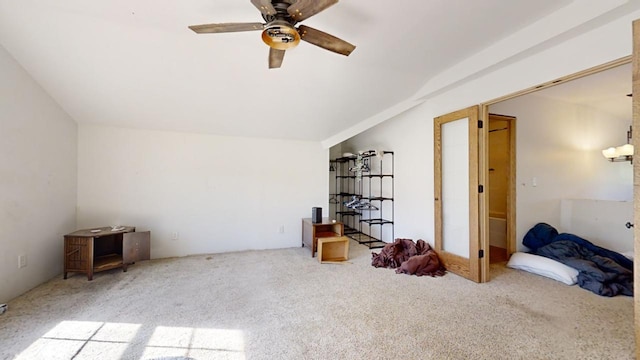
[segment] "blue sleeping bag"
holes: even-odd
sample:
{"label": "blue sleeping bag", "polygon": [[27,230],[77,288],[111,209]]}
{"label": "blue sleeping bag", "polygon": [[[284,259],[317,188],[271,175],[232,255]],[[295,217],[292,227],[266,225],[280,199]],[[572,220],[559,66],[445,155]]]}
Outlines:
{"label": "blue sleeping bag", "polygon": [[578,270],[578,285],[602,296],[614,296],[619,294],[633,296],[633,261],[618,253],[595,245],[587,240],[575,235],[566,233],[559,233],[551,225],[544,223],[538,223],[528,231],[523,240],[523,244],[531,249],[531,253],[553,259]]}

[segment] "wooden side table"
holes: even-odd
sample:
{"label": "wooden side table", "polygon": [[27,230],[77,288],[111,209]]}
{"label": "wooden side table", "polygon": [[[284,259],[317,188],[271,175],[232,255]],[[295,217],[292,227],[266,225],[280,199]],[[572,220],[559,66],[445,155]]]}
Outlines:
{"label": "wooden side table", "polygon": [[327,218],[323,218],[323,223],[313,223],[311,218],[302,218],[302,246],[307,246],[311,251],[312,258],[314,257],[317,250],[317,242],[318,238],[344,236],[344,226],[342,222],[332,222]]}
{"label": "wooden side table", "polygon": [[150,259],[150,232],[135,232],[135,227],[126,226],[119,230],[114,231],[109,227],[79,230],[64,236],[64,269],[63,276],[66,280],[69,272],[86,273],[89,281],[93,279],[93,273],[121,267],[126,272],[127,266],[136,262]]}

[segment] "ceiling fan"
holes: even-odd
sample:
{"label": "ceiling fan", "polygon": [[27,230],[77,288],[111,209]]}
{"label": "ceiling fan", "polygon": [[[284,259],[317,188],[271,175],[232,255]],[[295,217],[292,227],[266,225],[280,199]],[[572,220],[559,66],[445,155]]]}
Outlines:
{"label": "ceiling fan", "polygon": [[355,49],[354,45],[324,32],[301,24],[296,28],[296,24],[320,12],[337,3],[340,0],[251,0],[251,2],[261,13],[265,23],[256,22],[250,23],[228,23],[193,25],[188,27],[198,34],[209,33],[220,33],[262,30],[262,39],[270,48],[268,61],[270,68],[277,68],[281,67],[286,50],[293,48],[302,40],[333,52],[347,56]]}

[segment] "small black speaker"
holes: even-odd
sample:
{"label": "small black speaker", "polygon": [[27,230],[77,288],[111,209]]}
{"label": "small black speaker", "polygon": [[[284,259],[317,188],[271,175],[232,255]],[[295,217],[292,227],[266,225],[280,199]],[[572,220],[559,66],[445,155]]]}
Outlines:
{"label": "small black speaker", "polygon": [[322,223],[322,208],[320,207],[312,207],[312,223]]}

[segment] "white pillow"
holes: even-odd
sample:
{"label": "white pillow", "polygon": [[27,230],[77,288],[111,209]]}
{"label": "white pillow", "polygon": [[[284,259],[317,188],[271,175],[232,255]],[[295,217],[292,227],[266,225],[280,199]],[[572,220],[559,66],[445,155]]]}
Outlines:
{"label": "white pillow", "polygon": [[507,264],[508,267],[525,271],[550,278],[559,281],[568,285],[573,285],[577,283],[578,270],[577,270],[552,259],[537,255],[527,253],[515,252],[511,257]]}

